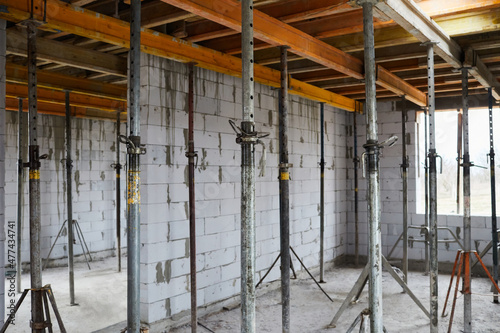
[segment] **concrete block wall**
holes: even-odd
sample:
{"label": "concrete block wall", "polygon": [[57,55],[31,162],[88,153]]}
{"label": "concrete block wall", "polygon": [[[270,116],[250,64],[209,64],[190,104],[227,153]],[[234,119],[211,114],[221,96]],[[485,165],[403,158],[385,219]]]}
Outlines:
{"label": "concrete block wall", "polygon": [[[115,172],[110,165],[116,161],[116,125],[114,121],[72,118],[72,152],[73,168],[72,172],[73,200],[73,219],[78,221],[90,251],[95,254],[109,256],[116,247]],[[62,160],[66,158],[65,143],[65,117],[40,114],[38,119],[40,154],[47,154],[48,158],[41,161],[41,220],[42,226],[41,243],[42,259],[45,259],[62,225],[67,218],[66,177],[66,170]],[[5,212],[7,221],[17,221],[18,112],[5,112],[7,119],[5,150],[6,154],[6,207]],[[25,264],[29,263],[29,197],[28,170],[25,168],[24,177],[23,216],[22,221],[22,259]],[[66,224],[51,254],[50,259],[59,259],[67,257],[67,224]],[[24,153],[23,161],[27,163],[28,137],[27,112],[23,118]],[[79,240],[75,233],[76,241],[74,252],[76,256],[81,255],[82,251]],[[126,246],[125,222],[122,222],[122,246]],[[125,164],[124,146],[120,145],[122,152],[121,163]],[[124,190],[123,197],[123,219],[126,211]],[[125,177],[122,177],[122,188],[125,188]],[[124,123],[120,132],[125,133]]]}
{"label": "concrete block wall", "polygon": [[[186,146],[188,122],[187,105],[188,81],[187,65],[142,54],[141,67],[141,137],[147,148],[147,154],[141,158],[141,244],[141,319],[159,330],[165,324],[164,320],[190,309],[188,192]],[[195,173],[196,197],[198,303],[201,307],[216,304],[240,294],[240,147],[235,141],[236,135],[227,121],[241,121],[241,79],[195,68],[195,89],[194,140],[199,159]],[[302,98],[290,96],[290,162],[294,164],[291,173],[291,244],[310,269],[319,265],[319,129],[319,104]],[[257,131],[271,133],[266,139],[267,159],[265,168],[261,160],[263,148],[256,146],[256,258],[257,280],[265,273],[279,253],[278,116],[278,91],[256,83],[255,114]],[[347,213],[345,156],[347,147],[345,138],[346,112],[327,107],[325,111],[326,135],[326,207],[325,258],[329,261],[342,256],[346,251]],[[279,268],[275,267],[265,281],[276,280],[279,276]]]}
{"label": "concrete block wall", "polygon": [[[383,149],[380,161],[381,218],[383,254],[387,255],[397,240],[403,229],[402,181],[400,167],[402,160],[402,144],[401,109],[398,109],[395,102],[377,102],[378,118],[379,141],[382,141],[395,134],[400,138],[395,146]],[[417,129],[416,110],[408,110],[407,135],[409,161],[410,165],[408,176],[408,224],[414,226],[424,226],[424,214],[417,214],[417,185],[420,181],[419,177],[424,177],[424,169],[417,157],[418,145],[416,141]],[[491,239],[491,229],[490,218],[483,216],[472,216],[472,248],[482,251]],[[360,208],[360,255],[367,255],[368,251],[367,235],[366,180],[360,178],[359,188]],[[438,215],[438,226],[449,228],[463,239],[463,217],[459,215]],[[447,267],[454,262],[457,250],[461,247],[456,243],[445,244],[441,242],[438,247],[440,263],[447,263],[441,267]],[[423,262],[425,258],[425,249],[423,243],[414,242],[412,246],[408,251],[409,260]],[[359,157],[364,150],[362,146],[366,141],[365,116],[358,116],[358,147]],[[349,237],[348,254],[354,254],[354,214],[349,212]],[[439,230],[439,239],[454,239],[447,230]],[[416,239],[422,239],[419,229],[410,229],[408,234]],[[402,244],[401,241],[391,257],[402,258]],[[491,265],[491,254],[484,257],[486,265]],[[352,190],[353,186],[351,181],[349,199],[353,200]]]}

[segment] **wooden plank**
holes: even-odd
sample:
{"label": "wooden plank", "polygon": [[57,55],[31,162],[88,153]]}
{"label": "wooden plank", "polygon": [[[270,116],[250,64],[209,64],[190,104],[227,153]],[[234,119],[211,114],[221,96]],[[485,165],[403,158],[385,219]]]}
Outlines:
{"label": "wooden plank", "polygon": [[[108,119],[114,121],[116,120],[116,114],[109,112],[105,112],[97,110],[87,109],[79,107],[72,107],[72,113],[74,117],[81,118]],[[37,102],[37,112],[41,114],[45,114],[59,116],[65,116],[65,105],[49,103],[41,101]],[[7,111],[11,111],[18,112],[18,99],[11,97],[6,97],[5,102]],[[23,103],[23,110],[28,113],[28,103]],[[123,116],[126,117],[126,113],[124,112]]]}
{"label": "wooden plank", "polygon": [[[362,61],[307,34],[259,11],[254,9],[254,37],[272,45],[286,45],[290,47],[290,52],[297,54],[332,69],[358,79],[363,79],[364,73]],[[215,2],[208,0],[161,0],[238,31],[241,29],[241,4],[231,0],[220,0]],[[412,87],[402,80],[382,70],[382,75],[378,80],[388,89],[406,95],[408,100],[422,106],[426,104],[425,94]]]}
{"label": "wooden plank", "polygon": [[[46,24],[41,28],[53,31],[64,31],[123,47],[128,48],[130,29],[128,23],[84,9],[72,6],[57,0],[48,0],[47,4],[50,9]],[[142,52],[182,62],[196,62],[199,67],[234,76],[241,77],[241,59],[199,46],[195,44],[180,40],[158,32],[143,28],[141,34],[141,48]],[[18,22],[29,18],[29,4],[23,1],[0,0],[0,17],[14,22]],[[276,87],[280,86],[280,72],[260,65],[254,65],[255,80],[260,83]],[[43,0],[33,0],[36,8],[34,15],[36,19],[42,19]],[[329,95],[328,100],[340,100],[335,104],[338,108],[346,98],[329,92],[324,93]],[[349,101],[342,109],[354,111],[355,101]],[[316,95],[312,95],[307,98],[316,99]],[[300,93],[291,90],[290,93]]]}
{"label": "wooden plank", "polygon": [[[276,18],[285,23],[289,24],[306,20],[316,19],[320,17],[331,16],[331,15],[356,11],[359,13],[359,9],[355,9],[344,0],[312,0],[308,1],[298,0],[282,2],[261,7],[255,6],[259,10],[268,15]],[[228,29],[221,25],[207,20],[200,20],[188,24],[186,28],[188,36],[186,39],[193,42],[200,42],[206,40],[234,35],[238,34],[238,30]],[[344,17],[341,21],[348,25],[349,19]],[[324,20],[328,23],[333,20]]]}
{"label": "wooden plank", "polygon": [[[76,92],[80,94],[84,94],[125,102],[127,101],[127,89],[124,87],[76,77],[69,76],[42,70],[37,71],[38,86],[40,87],[59,90],[67,89]],[[23,84],[27,84],[28,72],[26,67],[9,63],[7,62],[5,72],[7,82]]]}
{"label": "wooden plank", "polygon": [[[461,68],[463,65],[464,53],[460,46],[439,26],[413,2],[398,0],[384,0],[383,2],[379,2],[376,6],[406,30],[411,33],[421,42],[431,42],[436,43],[433,51],[449,64],[455,68]],[[495,99],[500,99],[500,84],[476,54],[470,49],[468,60],[469,59],[473,68],[470,73],[486,87],[493,87]]]}
{"label": "wooden plank", "polygon": [[480,58],[475,51],[469,48],[465,53],[464,67],[471,67],[470,74],[485,87],[492,87],[492,95],[496,100],[500,100],[500,83],[497,78],[488,68]]}
{"label": "wooden plank", "polygon": [[[39,37],[37,40],[37,58],[40,60],[50,61],[55,63],[83,69],[125,77],[127,76],[127,59],[125,58],[95,51],[48,39]],[[13,54],[26,57],[27,53],[27,39],[26,34],[10,29],[6,31],[7,37],[7,52]]]}
{"label": "wooden plank", "polygon": [[[70,95],[70,105],[76,107],[91,108],[113,112],[119,110],[125,110],[125,102],[114,100],[105,99],[100,97],[80,94],[72,92]],[[37,89],[37,97],[39,101],[56,104],[65,105],[65,92],[57,90],[53,90],[39,87]],[[15,98],[17,97],[24,98],[28,98],[28,89],[27,85],[16,84],[12,83],[6,83],[6,96]]]}

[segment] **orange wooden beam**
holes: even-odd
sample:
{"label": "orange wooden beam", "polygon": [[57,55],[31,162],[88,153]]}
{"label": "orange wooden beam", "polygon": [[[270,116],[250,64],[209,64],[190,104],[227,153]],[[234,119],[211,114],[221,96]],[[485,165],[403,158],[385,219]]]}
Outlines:
{"label": "orange wooden beam", "polygon": [[[99,110],[90,110],[85,108],[77,107],[72,107],[71,112],[74,117],[81,118],[88,118],[103,119],[116,120],[116,113],[97,111]],[[45,114],[59,116],[65,116],[65,106],[63,105],[50,103],[39,101],[37,104],[38,110],[36,111],[40,114]],[[18,98],[6,97],[5,102],[7,111],[18,111]],[[28,113],[28,103],[24,102],[23,105],[23,111]]]}
{"label": "orange wooden beam", "polygon": [[[290,47],[290,52],[294,53],[323,65],[329,68],[358,79],[364,79],[364,71],[362,61],[295,28],[257,10],[254,10],[254,37],[275,46],[285,45]],[[216,1],[206,0],[162,0],[162,1],[183,9],[238,31],[241,31],[241,3],[230,0],[220,0]],[[403,80],[383,69],[380,69],[377,83],[400,95],[405,95],[407,99],[421,106],[426,106],[426,97],[424,93],[408,84]]]}
{"label": "orange wooden beam", "polygon": [[[74,93],[70,93],[70,105],[72,106],[86,108],[92,108],[112,112],[125,109],[125,103],[119,101],[106,99],[99,97]],[[65,105],[65,92],[56,90],[52,90],[39,87],[37,89],[38,101],[55,104]],[[6,96],[14,98],[20,97],[21,98],[28,98],[28,87],[24,85],[10,83],[6,83]]]}
{"label": "orange wooden beam", "polygon": [[[126,22],[71,5],[57,0],[47,0],[47,22],[38,28],[53,31],[63,31],[126,48],[129,48],[130,25]],[[234,76],[241,77],[241,59],[225,54],[151,30],[143,28],[141,34],[141,50],[145,53],[182,62],[195,62],[199,67]],[[3,9],[0,13],[0,18],[15,22],[25,20],[30,17],[30,3],[25,1],[0,0],[0,4]],[[267,67],[255,65],[254,69],[256,81],[263,84],[276,87],[280,86],[280,72]],[[354,111],[356,107],[356,101],[326,91],[322,94],[328,95],[329,104],[345,110]],[[44,0],[33,0],[35,9],[34,19],[42,20]],[[316,95],[304,96],[322,102]],[[307,83],[301,83],[302,87],[307,87]],[[290,90],[290,93],[298,93],[298,91]]]}
{"label": "orange wooden beam", "polygon": [[[127,91],[126,87],[122,87],[117,85],[109,84],[87,79],[79,78],[42,70],[37,70],[37,83],[38,87],[60,90],[68,89],[76,93],[100,97],[123,102],[127,102]],[[27,84],[28,72],[27,67],[9,63],[7,63],[5,68],[6,82]]]}

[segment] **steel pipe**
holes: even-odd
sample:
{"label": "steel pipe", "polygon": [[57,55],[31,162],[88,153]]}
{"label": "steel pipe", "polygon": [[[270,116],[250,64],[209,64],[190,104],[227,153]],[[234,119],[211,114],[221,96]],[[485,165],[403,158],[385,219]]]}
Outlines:
{"label": "steel pipe", "polygon": [[122,166],[120,163],[120,134],[121,112],[119,111],[117,112],[116,127],[116,164],[114,165],[116,178],[116,194],[115,198],[116,202],[116,232],[117,246],[118,268],[118,272],[121,272],[121,172]]}
{"label": "steel pipe", "polygon": [[[471,166],[469,150],[469,121],[468,116],[469,112],[468,89],[468,68],[462,68],[462,93],[463,113],[462,117],[463,127],[463,195],[464,201],[463,205],[464,213],[463,219],[464,237],[464,243],[463,241],[465,255],[463,259],[469,261],[464,263],[465,268],[464,273],[465,289],[467,290],[471,278],[470,269],[471,234],[471,217],[470,198],[471,194],[470,181],[470,168]],[[470,292],[464,292],[464,332],[468,333],[472,332],[472,300]]]}
{"label": "steel pipe", "polygon": [[408,281],[408,175],[409,159],[407,155],[406,128],[406,123],[408,119],[408,115],[406,107],[406,99],[404,95],[402,98],[402,159],[401,169],[402,171],[403,203],[403,255],[402,264],[404,276],[404,281],[406,285]]}
{"label": "steel pipe", "polygon": [[141,148],[140,125],[140,66],[141,0],[131,0],[130,37],[129,69],[130,73],[129,82],[129,94],[130,104],[129,121],[130,127],[129,137],[127,141],[128,145],[128,163],[129,167],[128,172],[128,220],[127,245],[128,249],[127,258],[127,275],[128,279],[127,286],[127,333],[139,333],[140,329],[140,162]]}
{"label": "steel pipe", "polygon": [[17,196],[17,228],[16,241],[17,245],[16,262],[16,284],[17,292],[21,294],[22,260],[21,252],[22,248],[22,233],[23,211],[24,183],[24,167],[23,163],[24,151],[23,129],[24,123],[23,118],[23,99],[19,97],[18,120],[18,176],[17,183],[18,187]]}
{"label": "steel pipe", "polygon": [[380,199],[379,176],[379,150],[376,102],[376,70],[374,40],[373,11],[374,1],[368,0],[357,1],[362,5],[363,10],[364,52],[365,76],[366,106],[366,120],[367,142],[364,146],[368,165],[367,171],[368,179],[368,199],[369,245],[369,264],[370,268],[369,281],[369,298],[371,317],[370,315],[371,332],[383,332],[382,277],[381,233],[380,218]]}
{"label": "steel pipe", "polygon": [[[498,231],[496,213],[496,192],[495,169],[494,135],[493,128],[493,104],[492,87],[488,88],[489,102],[489,124],[490,146],[490,151],[489,155],[490,163],[490,172],[491,194],[492,228],[492,260],[493,262],[492,275],[495,282],[498,286]],[[498,292],[495,288],[494,292],[493,303],[499,303]]]}
{"label": "steel pipe", "polygon": [[66,158],[65,162],[66,170],[66,178],[67,184],[66,188],[67,200],[67,210],[68,232],[68,259],[69,281],[70,305],[76,305],[75,301],[74,280],[74,257],[73,246],[74,242],[73,227],[72,194],[72,171],[71,148],[71,119],[70,96],[70,92],[65,90],[65,107],[66,115],[65,119],[66,129]]}
{"label": "steel pipe", "polygon": [[353,159],[354,173],[354,212],[355,234],[355,265],[358,266],[359,264],[359,197],[358,192],[359,182],[358,177],[359,159],[358,155],[357,130],[357,115],[358,109],[353,114],[353,135],[354,155]]}
{"label": "steel pipe", "polygon": [[429,150],[428,154],[429,166],[429,237],[430,259],[429,268],[430,274],[430,333],[438,333],[438,245],[437,200],[437,173],[436,162],[437,156],[436,149],[435,110],[435,96],[434,92],[435,88],[434,79],[434,44],[430,42],[427,46],[428,76],[428,99],[429,121]]}
{"label": "steel pipe", "polygon": [[32,308],[31,312],[32,332],[37,333],[42,333],[46,330],[39,327],[44,322],[42,289],[41,248],[40,244],[41,224],[40,183],[40,160],[37,130],[37,47],[37,22],[31,20],[26,22],[28,37],[28,79],[29,113],[29,195],[30,204],[29,206],[30,214],[30,264],[31,286],[33,290],[31,294],[31,300]]}
{"label": "steel pipe", "polygon": [[320,283],[324,283],[324,240],[325,218],[325,213],[324,209],[325,195],[324,170],[325,170],[324,147],[324,103],[320,103],[320,132],[321,130],[320,137],[321,152],[320,167]]}
{"label": "steel pipe", "polygon": [[242,100],[243,106],[241,128],[243,132],[241,138],[241,219],[241,313],[242,317],[241,332],[246,333],[252,333],[256,331],[255,314],[255,194],[255,154],[254,149],[256,140],[254,113],[254,92],[253,27],[253,0],[242,0],[241,4],[242,12],[242,89]]}
{"label": "steel pipe", "polygon": [[280,199],[280,243],[281,265],[281,288],[282,310],[282,333],[290,332],[290,241],[289,237],[290,231],[289,183],[290,178],[289,173],[288,132],[288,82],[287,47],[282,45],[281,49],[281,78],[279,112],[279,131],[280,161],[279,169],[280,175],[279,179]]}
{"label": "steel pipe", "polygon": [[185,156],[188,157],[188,170],[189,192],[189,212],[190,252],[191,304],[191,333],[197,333],[197,290],[196,247],[196,235],[195,182],[195,158],[197,158],[197,154],[194,149],[194,63],[189,63],[188,104],[188,151]]}
{"label": "steel pipe", "polygon": [[[425,183],[424,188],[425,196],[424,205],[425,203],[424,212],[425,215],[424,220],[424,224],[428,232],[429,228],[429,169],[428,158],[425,158],[424,167],[424,181]],[[425,261],[425,273],[428,274],[430,269],[429,264],[429,235],[430,234],[426,233],[426,238],[424,251]],[[424,113],[424,130],[425,134],[424,145],[424,151],[427,152],[428,150],[428,108],[425,108]]]}

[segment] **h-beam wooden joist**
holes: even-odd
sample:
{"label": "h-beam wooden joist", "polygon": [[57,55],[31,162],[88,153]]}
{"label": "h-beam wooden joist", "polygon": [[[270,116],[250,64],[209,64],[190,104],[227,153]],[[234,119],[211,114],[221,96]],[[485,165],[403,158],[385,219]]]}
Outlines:
{"label": "h-beam wooden joist", "polygon": [[[362,61],[299,30],[293,27],[259,11],[254,10],[254,37],[275,46],[285,45],[290,47],[290,52],[294,53],[357,79],[364,80],[364,73]],[[162,0],[162,1],[198,15],[228,27],[237,31],[241,31],[241,3],[231,0],[220,0],[216,1],[206,0]],[[378,70],[377,84],[399,95],[405,95],[407,99],[421,106],[426,106],[426,96],[422,92],[386,70],[379,66]]]}
{"label": "h-beam wooden joist", "polygon": [[[127,98],[127,91],[126,87],[105,83],[87,79],[74,77],[43,70],[37,70],[37,75],[38,79],[37,86],[50,89],[61,90],[69,90],[81,94],[99,97],[110,100],[114,100],[122,102],[126,102]],[[28,75],[28,71],[27,67],[9,63],[7,63],[5,68],[6,80],[7,82],[27,85]]]}
{"label": "h-beam wooden joist", "polygon": [[[123,77],[127,77],[127,60],[126,58],[87,49],[69,44],[39,37],[37,39],[37,59],[53,62],[58,64],[65,65],[118,76]],[[26,56],[27,52],[27,39],[26,34],[11,29],[7,31],[7,53],[13,54],[21,56]]]}
{"label": "h-beam wooden joist", "polygon": [[479,57],[478,58],[472,50],[467,51],[467,57],[465,57],[465,53],[459,45],[417,5],[413,1],[391,0],[382,0],[376,5],[379,9],[396,22],[403,28],[414,35],[420,42],[432,42],[437,44],[434,46],[435,53],[456,69],[466,66],[471,66],[470,72],[484,87],[493,87],[494,96],[498,101],[500,98],[500,82],[491,73]]}
{"label": "h-beam wooden joist", "polygon": [[[120,20],[77,7],[55,0],[47,0],[47,22],[40,29],[55,31],[63,31],[126,48],[129,48],[130,25]],[[158,32],[143,28],[141,34],[141,48],[142,52],[182,62],[194,62],[200,67],[235,76],[241,76],[241,59],[199,46]],[[356,110],[356,101],[296,80],[290,80],[290,93],[305,96],[311,99],[327,103],[342,109],[352,111]],[[20,1],[0,0],[0,18],[15,22],[27,19],[30,15],[30,7],[28,2]],[[255,65],[255,80],[260,83],[276,87],[280,85],[280,72],[263,66]],[[34,17],[40,21],[43,17],[44,0],[33,0],[35,9]]]}

